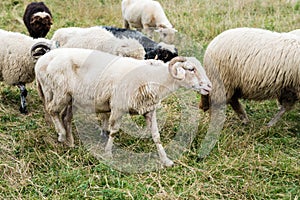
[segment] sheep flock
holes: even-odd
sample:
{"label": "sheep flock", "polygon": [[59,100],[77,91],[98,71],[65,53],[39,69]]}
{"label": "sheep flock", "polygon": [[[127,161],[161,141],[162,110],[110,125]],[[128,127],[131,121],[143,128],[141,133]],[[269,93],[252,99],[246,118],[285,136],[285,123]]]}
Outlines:
{"label": "sheep flock", "polygon": [[[74,141],[71,124],[72,120],[72,110],[91,105],[95,106],[95,112],[101,116],[103,126],[102,131],[108,133],[108,137],[105,147],[105,154],[113,157],[112,148],[114,139],[120,128],[120,120],[126,113],[142,115],[145,119],[158,153],[162,165],[169,167],[174,164],[165,151],[161,143],[156,116],[156,111],[162,99],[182,87],[193,90],[200,94],[199,112],[210,110],[212,104],[218,102],[218,85],[221,81],[224,85],[226,96],[226,103],[230,105],[245,125],[250,122],[249,118],[238,99],[245,99],[260,101],[270,99],[277,99],[280,107],[278,112],[266,126],[274,126],[280,119],[285,112],[291,110],[300,97],[300,31],[296,30],[288,33],[280,33],[262,29],[244,27],[227,30],[221,33],[210,42],[204,55],[203,65],[192,55],[185,57],[181,56],[181,49],[177,49],[174,43],[178,32],[167,17],[162,6],[158,1],[150,0],[123,0],[120,4],[124,27],[116,27],[111,24],[104,25],[96,24],[90,27],[62,27],[55,30],[51,39],[45,38],[55,22],[50,9],[42,2],[31,2],[25,9],[23,18],[24,24],[28,31],[28,35],[0,29],[0,81],[6,84],[18,86],[20,90],[21,113],[28,113],[26,100],[27,92],[25,84],[36,81],[37,89],[43,104],[45,114],[53,124],[58,135],[58,141],[70,146],[74,146]],[[153,82],[168,86],[172,90],[166,91],[160,87],[152,86]],[[160,41],[155,41],[151,36],[153,30],[160,34]],[[219,79],[215,81],[216,72]]]}

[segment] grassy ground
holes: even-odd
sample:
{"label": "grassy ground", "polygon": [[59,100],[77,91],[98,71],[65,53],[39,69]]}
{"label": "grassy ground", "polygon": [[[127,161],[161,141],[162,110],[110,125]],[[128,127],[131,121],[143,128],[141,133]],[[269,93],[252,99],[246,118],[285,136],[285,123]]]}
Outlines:
{"label": "grassy ground", "polygon": [[[294,110],[286,114],[281,121],[272,128],[267,128],[263,126],[270,120],[277,110],[276,101],[253,102],[243,101],[251,121],[250,125],[242,125],[229,107],[226,112],[227,116],[219,141],[208,158],[202,161],[197,161],[197,156],[200,145],[208,126],[208,116],[200,111],[199,129],[196,137],[192,142],[188,151],[175,161],[175,166],[171,168],[152,172],[133,174],[118,171],[104,164],[101,159],[96,159],[77,138],[75,148],[69,148],[57,143],[57,136],[53,128],[45,123],[43,116],[43,109],[34,84],[28,85],[29,91],[28,99],[29,109],[29,114],[25,116],[18,113],[19,101],[18,89],[0,84],[0,199],[188,199],[286,199],[297,200],[300,196],[300,126],[299,121],[300,105],[296,105]],[[237,1],[231,0],[222,1],[210,0],[189,0],[185,1],[173,0],[162,0],[161,2],[170,20],[186,40],[178,43],[179,50],[191,56],[195,54],[201,55],[209,42],[218,34],[226,29],[243,26],[264,28],[277,31],[290,31],[300,27],[300,3],[289,4],[282,0],[241,0]],[[48,36],[49,38],[57,28],[69,26],[80,26],[109,25],[122,26],[120,1],[92,0],[85,1],[75,0],[62,1],[56,0],[45,0],[54,17],[54,25]],[[27,34],[25,27],[22,23],[22,17],[25,7],[29,1],[3,0],[0,3],[0,28],[5,30],[18,31]],[[122,135],[117,140],[127,142],[124,148],[141,149],[153,148],[151,142],[129,139]],[[174,130],[176,120],[170,111],[162,136],[165,144]],[[200,50],[186,51],[185,46],[186,43],[195,44]],[[197,102],[198,96],[191,100]]]}

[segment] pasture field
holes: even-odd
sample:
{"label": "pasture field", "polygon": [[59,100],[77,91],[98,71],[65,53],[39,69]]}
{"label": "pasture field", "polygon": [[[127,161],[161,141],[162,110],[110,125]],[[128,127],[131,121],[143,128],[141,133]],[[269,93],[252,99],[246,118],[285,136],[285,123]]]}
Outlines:
{"label": "pasture field", "polygon": [[[28,115],[19,114],[19,89],[0,83],[0,199],[165,199],[246,199],[275,199],[296,200],[300,199],[300,107],[299,103],[272,128],[266,128],[265,125],[277,111],[277,104],[275,100],[262,102],[242,101],[251,121],[248,125],[243,125],[230,108],[226,109],[226,120],[218,142],[208,157],[200,162],[197,158],[201,143],[208,127],[209,115],[199,110],[199,121],[197,133],[186,152],[176,160],[174,167],[143,173],[127,173],[114,169],[93,156],[76,136],[76,147],[70,148],[58,143],[54,127],[47,124],[44,119],[43,107],[34,83],[28,85]],[[168,17],[184,40],[177,41],[179,52],[190,56],[197,55],[201,61],[205,49],[210,41],[224,30],[237,27],[257,27],[280,32],[286,32],[300,28],[300,2],[288,3],[284,0],[180,0],[160,0]],[[121,0],[44,0],[54,16],[54,25],[46,38],[50,38],[55,30],[62,27],[78,26],[83,27],[102,25],[122,26],[121,7]],[[26,5],[31,1],[23,0],[1,0],[0,5],[0,28],[29,34],[21,21]],[[151,141],[130,138],[122,133],[115,142],[123,143],[125,148],[138,152],[145,150],[155,150]],[[161,133],[164,145],[174,134],[176,123],[176,107],[167,114],[167,121]],[[195,108],[201,96],[196,96],[192,99],[187,97],[186,101],[195,102]],[[172,98],[164,104],[174,108]],[[197,48],[189,49],[185,46],[192,45]],[[190,116],[191,119],[197,116]]]}

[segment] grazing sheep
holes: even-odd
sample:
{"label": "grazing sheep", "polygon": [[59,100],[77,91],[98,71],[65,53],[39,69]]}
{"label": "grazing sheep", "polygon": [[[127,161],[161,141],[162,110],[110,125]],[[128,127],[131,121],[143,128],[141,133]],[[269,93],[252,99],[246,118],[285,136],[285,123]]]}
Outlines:
{"label": "grazing sheep", "polygon": [[197,66],[193,61],[188,61],[184,58],[180,57],[176,57],[170,61],[169,65],[157,60],[137,60],[132,58],[120,57],[102,52],[83,49],[69,49],[60,48],[51,51],[40,58],[37,62],[35,70],[39,93],[44,102],[46,112],[48,112],[51,117],[59,136],[58,140],[67,144],[73,147],[73,137],[71,132],[71,107],[78,107],[90,110],[88,105],[92,105],[97,113],[110,113],[108,122],[109,124],[108,128],[110,133],[108,141],[105,148],[106,153],[111,156],[112,147],[115,134],[119,131],[121,117],[127,113],[144,115],[149,123],[151,130],[153,139],[157,147],[160,159],[165,166],[170,166],[174,163],[167,156],[161,143],[156,120],[156,108],[161,99],[181,87],[190,88],[198,91],[202,94],[207,94],[211,89],[210,82],[206,76],[205,72],[201,66]]}
{"label": "grazing sheep", "polygon": [[177,32],[167,18],[161,5],[159,2],[151,0],[122,0],[122,12],[124,23],[124,28],[129,29],[130,27],[140,29],[145,29],[146,32],[151,32],[151,28],[157,28],[156,32],[158,32],[162,41],[169,43],[173,43],[175,34]]}
{"label": "grazing sheep", "polygon": [[52,15],[48,7],[42,2],[33,2],[27,5],[25,12],[23,16],[23,20],[26,27],[31,37],[36,38],[38,38],[45,37],[49,31],[53,23],[52,19]]}
{"label": "grazing sheep", "polygon": [[162,62],[167,62],[171,60],[173,58],[178,56],[178,51],[175,47],[174,45],[171,45],[163,43],[164,42],[157,43],[146,36],[142,33],[138,31],[134,30],[130,30],[122,28],[118,28],[109,26],[104,26],[100,27],[103,28],[109,31],[116,37],[121,38],[125,37],[126,38],[131,38],[137,40],[141,44],[142,44],[146,53],[145,55],[145,59],[156,59],[164,61]]}
{"label": "grazing sheep", "polygon": [[97,27],[84,28],[74,27],[67,28],[63,28],[56,30],[51,40],[59,42],[61,47],[66,48],[80,48],[98,50],[125,57],[132,57],[138,59],[144,59],[145,53],[143,46],[137,41],[133,39],[126,38],[122,39],[117,38],[110,32],[104,29]]}
{"label": "grazing sheep", "polygon": [[[242,121],[246,123],[249,121],[245,111],[242,107],[238,100],[240,98],[252,100],[264,100],[277,98],[280,105],[280,110],[268,124],[268,126],[274,125],[281,117],[285,112],[290,110],[299,99],[300,79],[300,42],[297,36],[287,33],[277,33],[266,30],[253,28],[238,28],[225,31],[212,40],[208,46],[204,56],[204,66],[210,80],[214,76],[213,72],[218,71],[221,80],[224,84],[226,95],[227,103],[229,103]],[[200,105],[204,111],[210,108],[208,96],[203,96]]]}
{"label": "grazing sheep", "polygon": [[30,50],[33,45],[43,41],[44,47],[36,50],[36,55],[40,54],[44,54],[49,49],[55,48],[55,44],[52,44],[52,41],[44,39],[45,38],[34,39],[31,37],[24,35],[20,33],[12,32],[5,31],[0,29],[0,81],[2,81],[9,85],[15,85],[20,88],[21,96],[21,102],[20,113],[27,113],[26,102],[27,91],[24,84],[33,82],[35,77],[34,68],[36,59],[32,58],[30,54]]}

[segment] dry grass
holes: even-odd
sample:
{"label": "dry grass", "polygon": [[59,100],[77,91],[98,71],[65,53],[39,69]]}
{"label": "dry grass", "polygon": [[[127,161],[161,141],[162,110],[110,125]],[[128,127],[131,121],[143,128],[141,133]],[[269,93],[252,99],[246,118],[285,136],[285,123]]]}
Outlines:
{"label": "dry grass", "polygon": [[[227,118],[219,141],[208,158],[203,161],[197,161],[199,147],[208,125],[208,116],[200,111],[201,120],[199,121],[198,134],[192,143],[189,149],[183,156],[176,160],[176,165],[169,169],[138,174],[123,173],[113,169],[91,155],[77,138],[75,148],[67,148],[57,142],[57,137],[53,128],[45,123],[43,116],[43,109],[34,84],[28,86],[29,90],[28,101],[30,114],[25,116],[18,113],[19,102],[18,89],[1,84],[0,89],[0,199],[168,199],[286,199],[297,200],[300,196],[300,130],[299,119],[300,109],[299,104],[280,121],[275,127],[268,129],[263,126],[277,110],[276,101],[255,102],[243,101],[252,123],[244,127],[231,110],[227,108]],[[177,44],[180,51],[186,54],[201,56],[208,43],[219,33],[229,28],[245,26],[252,27],[259,27],[277,31],[288,31],[299,28],[300,22],[299,10],[300,3],[289,4],[282,0],[237,0],[218,1],[214,0],[192,0],[182,1],[161,0],[162,4],[171,21],[181,34],[182,40]],[[48,37],[58,28],[68,26],[80,26],[85,27],[97,25],[109,25],[122,26],[120,1],[92,0],[85,1],[73,0],[66,1],[46,0],[45,2],[52,11],[54,18],[54,25]],[[23,32],[27,34],[25,27],[21,22],[22,17],[25,6],[31,1],[3,0],[0,4],[0,28],[7,30]],[[119,143],[126,142],[124,148],[142,151],[152,149],[151,142],[140,140],[122,134],[118,139]],[[170,118],[166,123],[162,136],[166,143],[176,127],[173,110],[165,117]],[[186,45],[195,48],[190,51],[186,51]],[[193,101],[198,102],[196,97]]]}

